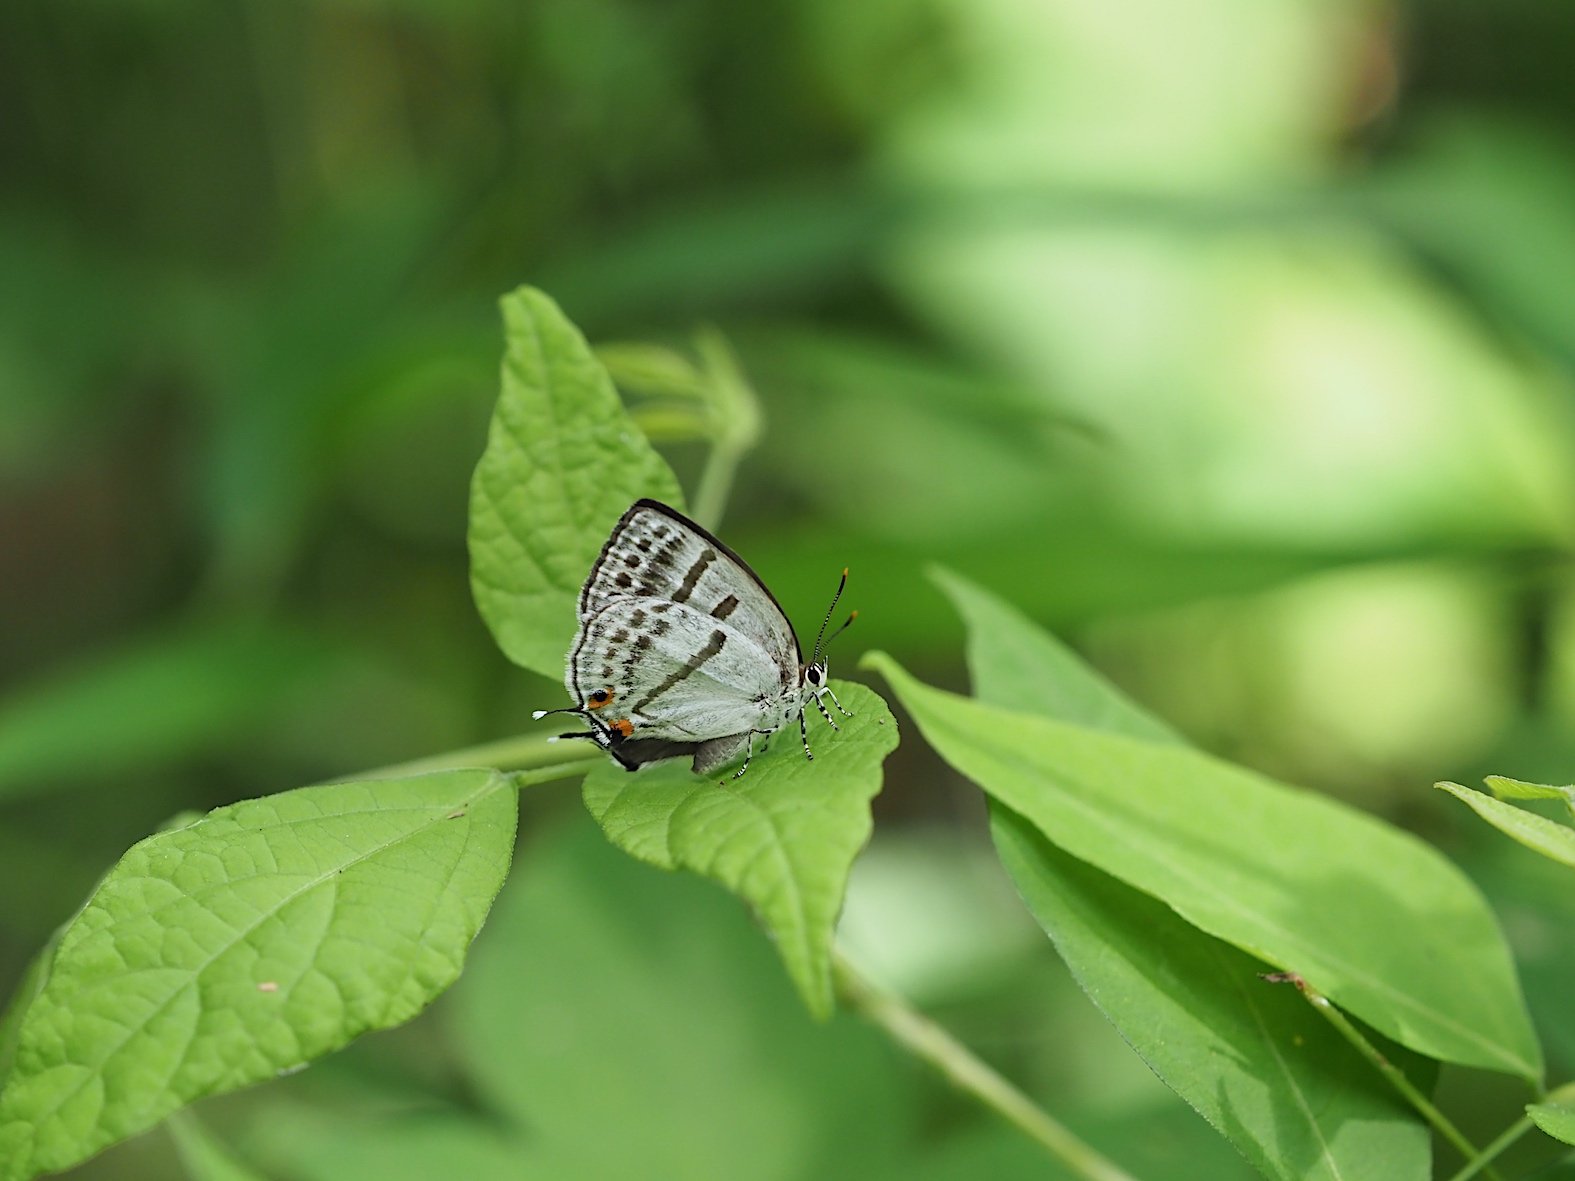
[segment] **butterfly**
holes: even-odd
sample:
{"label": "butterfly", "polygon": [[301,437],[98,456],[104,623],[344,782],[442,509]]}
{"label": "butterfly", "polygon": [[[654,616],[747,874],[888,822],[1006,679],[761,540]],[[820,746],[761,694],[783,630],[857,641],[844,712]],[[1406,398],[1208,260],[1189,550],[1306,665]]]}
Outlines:
{"label": "butterfly", "polygon": [[[736,779],[748,769],[757,736],[766,737],[798,720],[806,758],[812,759],[804,715],[812,702],[835,730],[839,729],[823,699],[851,718],[828,684],[825,632],[848,578],[846,569],[820,630],[810,662],[806,665],[795,631],[774,596],[744,560],[701,526],[664,503],[642,498],[619,519],[583,585],[578,602],[578,628],[566,665],[565,685],[577,706],[535,713],[536,718],[563,712],[580,716],[591,729],[557,737],[591,739],[629,771],[661,759],[692,754],[694,772],[707,775],[744,754]],[[832,639],[857,617],[854,611]]]}

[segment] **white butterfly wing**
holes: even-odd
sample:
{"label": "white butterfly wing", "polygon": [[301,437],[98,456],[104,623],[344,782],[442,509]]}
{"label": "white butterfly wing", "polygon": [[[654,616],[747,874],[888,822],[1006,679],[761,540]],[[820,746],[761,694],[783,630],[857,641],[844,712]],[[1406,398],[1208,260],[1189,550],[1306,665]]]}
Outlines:
{"label": "white butterfly wing", "polygon": [[683,606],[747,636],[768,655],[782,693],[797,691],[803,661],[796,636],[781,607],[745,562],[728,547],[691,520],[662,503],[643,499],[629,509],[614,529],[582,589],[578,612],[582,626],[617,599],[664,600]]}
{"label": "white butterfly wing", "polygon": [[783,705],[781,681],[774,659],[756,639],[726,622],[684,603],[646,598],[616,598],[583,623],[567,669],[566,688],[597,725],[633,739],[655,738],[697,742],[773,726]]}

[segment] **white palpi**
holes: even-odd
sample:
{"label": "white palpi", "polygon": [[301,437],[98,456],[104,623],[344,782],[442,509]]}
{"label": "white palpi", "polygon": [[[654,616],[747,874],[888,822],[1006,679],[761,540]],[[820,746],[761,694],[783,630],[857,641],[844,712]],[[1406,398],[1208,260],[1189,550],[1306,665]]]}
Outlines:
{"label": "white palpi", "polygon": [[795,632],[774,596],[744,560],[698,524],[661,502],[643,498],[624,513],[607,540],[582,589],[578,605],[578,629],[566,664],[565,685],[577,706],[534,714],[573,713],[588,722],[589,731],[559,736],[592,739],[629,771],[659,759],[692,754],[694,772],[706,775],[745,754],[735,778],[747,771],[757,735],[766,737],[798,720],[806,757],[812,759],[804,714],[812,702],[836,731],[825,697],[850,717],[828,685],[825,631],[847,579],[846,569],[821,628],[810,663],[805,663]]}

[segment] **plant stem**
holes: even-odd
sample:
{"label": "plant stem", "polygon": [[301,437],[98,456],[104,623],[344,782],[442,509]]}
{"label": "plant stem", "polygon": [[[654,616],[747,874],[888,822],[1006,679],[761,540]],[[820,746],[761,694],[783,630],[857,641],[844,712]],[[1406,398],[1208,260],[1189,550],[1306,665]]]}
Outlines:
{"label": "plant stem", "polygon": [[[488,767],[500,770],[529,770],[548,766],[563,761],[563,750],[551,743],[548,735],[533,734],[517,736],[340,777],[341,781],[394,778],[465,767]],[[596,764],[596,759],[584,759],[586,770]]]}
{"label": "plant stem", "polygon": [[833,950],[833,969],[839,993],[849,1007],[879,1026],[901,1046],[936,1069],[955,1086],[991,1108],[1036,1141],[1084,1181],[1134,1181],[1130,1175],[1072,1133],[944,1029],[900,997],[874,983],[857,970],[839,950]]}
{"label": "plant stem", "polygon": [[1453,1175],[1450,1181],[1468,1181],[1486,1168],[1490,1170],[1491,1162],[1506,1149],[1528,1132],[1535,1125],[1529,1116],[1525,1116],[1512,1124],[1492,1142],[1464,1165],[1460,1171]]}
{"label": "plant stem", "polygon": [[717,329],[707,326],[696,334],[695,345],[705,373],[710,413],[715,431],[710,451],[697,488],[693,504],[693,515],[700,524],[714,532],[719,528],[730,493],[734,474],[743,456],[757,444],[763,431],[763,419],[757,398],[727,341]]}
{"label": "plant stem", "polygon": [[1495,1181],[1503,1180],[1478,1150],[1440,1110],[1409,1080],[1402,1070],[1389,1061],[1329,999],[1306,982],[1297,972],[1264,973],[1263,979],[1276,983],[1292,983],[1316,1010],[1365,1058],[1380,1072],[1441,1136],[1460,1152],[1467,1162],[1481,1161],[1480,1167]]}

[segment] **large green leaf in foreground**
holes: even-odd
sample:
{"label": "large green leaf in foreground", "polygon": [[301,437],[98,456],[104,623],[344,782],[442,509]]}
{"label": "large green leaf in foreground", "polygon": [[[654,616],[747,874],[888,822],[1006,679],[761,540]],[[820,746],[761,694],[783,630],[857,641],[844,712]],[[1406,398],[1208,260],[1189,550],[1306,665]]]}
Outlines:
{"label": "large green leaf in foreground", "polygon": [[190,825],[153,836],[130,849],[65,932],[17,1029],[14,1058],[0,1094],[0,1179],[16,1181],[69,1166],[116,1141],[142,1131],[190,1101],[292,1071],[366,1031],[406,1022],[453,981],[507,870],[514,840],[517,795],[509,778],[490,770],[465,770],[399,779],[317,786],[224,807]]}
{"label": "large green leaf in foreground", "polygon": [[[1257,977],[1265,965],[1187,922],[1159,901],[1055,848],[1020,815],[992,801],[992,830],[1004,865],[1082,987],[1154,1070],[1267,1176],[1283,1181],[1398,1181],[1429,1176],[1430,1150],[1426,1129],[1388,1084],[1293,989],[1268,985]],[[976,698],[1100,729],[1175,744],[1181,739],[1014,608],[957,575],[938,569],[931,576],[952,599],[968,625],[968,660]],[[1391,1057],[1406,1060],[1410,1054],[1391,1045]]]}
{"label": "large green leaf in foreground", "polygon": [[576,328],[544,293],[524,286],[501,300],[506,336],[501,393],[492,420],[488,444],[472,481],[469,535],[472,589],[478,608],[504,653],[515,662],[556,680],[563,675],[564,658],[575,630],[575,605],[580,587],[616,520],[635,500],[650,496],[682,508],[682,495],[675,477],[626,412],[607,373]]}
{"label": "large green leaf in foreground", "polygon": [[1502,934],[1483,897],[1454,865],[1419,839],[1322,796],[1285,787],[1255,773],[1185,748],[1145,742],[985,704],[925,686],[882,653],[866,660],[885,674],[933,747],[949,762],[1069,853],[1168,903],[1192,924],[1278,967],[1299,972],[1316,988],[1393,1039],[1432,1057],[1539,1078],[1542,1061]]}
{"label": "large green leaf in foreground", "polygon": [[837,717],[841,732],[833,732],[818,719],[809,724],[814,761],[805,760],[796,729],[775,733],[769,752],[758,753],[743,778],[695,776],[685,760],[671,760],[631,773],[609,763],[590,773],[584,784],[584,800],[613,843],[638,858],[667,869],[686,868],[719,881],[749,902],[775,941],[789,973],[813,1013],[824,1016],[831,1012],[830,947],[852,863],[871,833],[870,801],[881,789],[883,760],[898,744],[897,726],[883,700],[871,690],[853,682],[835,682],[835,690],[854,718]]}

